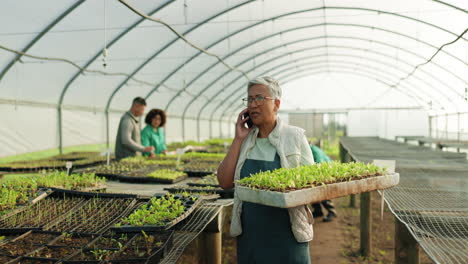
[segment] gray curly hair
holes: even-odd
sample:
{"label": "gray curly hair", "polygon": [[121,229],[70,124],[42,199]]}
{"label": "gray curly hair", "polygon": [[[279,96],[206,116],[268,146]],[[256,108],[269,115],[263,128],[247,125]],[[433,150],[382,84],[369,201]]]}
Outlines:
{"label": "gray curly hair", "polygon": [[275,99],[281,99],[282,94],[282,90],[280,86],[279,85],[278,81],[271,77],[265,76],[263,77],[258,77],[248,82],[247,91],[248,92],[251,87],[258,84],[267,86],[268,87],[270,95]]}

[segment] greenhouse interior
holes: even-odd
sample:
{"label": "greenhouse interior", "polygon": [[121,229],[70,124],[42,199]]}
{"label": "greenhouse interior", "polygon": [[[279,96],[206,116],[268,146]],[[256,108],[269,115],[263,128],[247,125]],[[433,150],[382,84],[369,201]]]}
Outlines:
{"label": "greenhouse interior", "polygon": [[468,2],[451,0],[376,1],[310,0],[68,0],[60,1],[3,0],[0,7],[0,263],[223,263],[404,264],[468,264]]}

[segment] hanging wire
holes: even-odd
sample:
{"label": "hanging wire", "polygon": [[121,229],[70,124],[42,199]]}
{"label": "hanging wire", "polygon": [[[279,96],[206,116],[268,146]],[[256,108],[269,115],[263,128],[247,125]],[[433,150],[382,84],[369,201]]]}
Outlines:
{"label": "hanging wire", "polygon": [[[138,79],[126,73],[118,72],[111,73],[109,72],[98,70],[91,70],[80,66],[76,63],[70,60],[62,58],[50,57],[45,57],[33,55],[20,51],[12,49],[2,45],[0,45],[0,49],[20,55],[26,57],[39,60],[61,62],[69,64],[78,69],[82,72],[82,74],[88,73],[92,73],[107,76],[122,76],[129,77],[129,81],[130,80],[143,85],[152,86],[150,87],[160,86],[170,91],[175,92],[180,92],[180,89],[173,88],[165,84],[157,82],[150,82]],[[182,91],[192,97],[197,97],[199,95],[186,91]],[[205,96],[201,97],[209,98]]]}
{"label": "hanging wire", "polygon": [[370,100],[368,104],[365,105],[369,106],[370,105],[377,100],[384,96],[394,88],[396,88],[400,83],[408,78],[414,74],[418,68],[432,61],[433,59],[443,48],[456,42],[463,37],[463,35],[467,33],[468,32],[468,28],[467,28],[458,36],[452,41],[451,41],[440,46],[434,54],[428,59],[424,62],[415,66],[411,72],[409,73],[404,77],[399,79],[395,84],[389,85],[389,88],[382,93],[380,94],[372,100]]}
{"label": "hanging wire", "polygon": [[119,0],[119,3],[120,2],[131,10],[135,13],[144,18],[164,25],[165,26],[176,35],[190,46],[198,50],[203,53],[216,58],[217,60],[228,68],[234,71],[240,72],[243,76],[249,80],[250,80],[249,76],[243,71],[235,67],[233,67],[229,65],[217,55],[209,52],[204,49],[199,47],[191,42],[183,35],[177,31],[175,29],[165,22],[161,20],[150,17],[144,14],[129,4],[124,0]]}
{"label": "hanging wire", "polygon": [[400,79],[396,84],[395,84],[391,86],[396,87],[402,81],[408,78],[412,75],[413,75],[416,70],[420,67],[432,61],[433,59],[440,51],[442,49],[446,46],[450,45],[456,42],[463,37],[463,35],[467,33],[468,32],[468,28],[466,28],[456,39],[450,42],[446,43],[439,47],[437,51],[426,61],[425,62],[415,66],[413,70],[406,76],[405,77]]}

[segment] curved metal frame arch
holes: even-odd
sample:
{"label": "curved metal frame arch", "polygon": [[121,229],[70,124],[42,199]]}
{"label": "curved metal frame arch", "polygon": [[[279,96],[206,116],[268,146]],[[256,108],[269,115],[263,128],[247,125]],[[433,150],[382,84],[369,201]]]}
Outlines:
{"label": "curved metal frame arch", "polygon": [[[424,44],[430,47],[437,49],[438,48],[434,46],[429,43],[416,39],[408,35],[393,31],[377,27],[365,26],[367,25],[347,24],[327,23],[327,25],[351,26],[368,28],[372,28],[376,30],[378,30],[389,33],[394,34],[405,37],[410,39]],[[201,73],[193,79],[195,80],[199,78],[213,67],[217,65],[219,63],[215,63]],[[451,57],[463,63],[466,63],[461,60],[450,53],[442,50],[446,55]],[[319,24],[315,25],[311,25],[305,27],[319,26],[324,24]],[[208,105],[206,104],[201,108],[203,109]],[[297,28],[293,28],[296,29],[300,29],[304,27],[299,27]],[[229,56],[230,56],[234,54],[234,52],[228,55]],[[231,71],[229,71],[229,70],[224,73],[225,74]],[[208,89],[210,87],[206,87],[204,90]],[[213,98],[219,94],[219,93],[212,97]],[[212,101],[208,101],[209,104]],[[460,79],[459,77],[456,78]],[[168,108],[169,106],[165,107]],[[255,43],[250,43],[253,44]],[[403,50],[405,49],[400,49]],[[224,57],[225,58],[228,56]]]}
{"label": "curved metal frame arch", "polygon": [[[290,61],[279,66],[275,66],[263,72],[261,75],[266,74],[271,71],[280,67],[291,64],[296,63],[295,59],[294,61]],[[223,103],[224,102],[222,102],[215,107],[213,112],[211,114],[209,120],[213,120],[213,117],[215,113]],[[225,98],[230,98],[237,92],[245,86],[245,84],[242,85],[238,87],[240,88],[234,90],[230,95]],[[226,109],[227,109],[234,104],[235,101],[241,97],[237,97]],[[392,74],[389,74],[397,79],[400,77]],[[197,119],[199,124],[200,120],[200,116],[202,116],[199,114]],[[295,66],[291,68],[295,69],[297,67]],[[210,121],[210,130],[212,126]],[[386,71],[380,70],[380,72],[384,72]],[[418,87],[414,85],[410,87]],[[274,74],[281,74],[281,72],[277,73]],[[438,101],[437,99],[435,100],[441,105]],[[374,67],[370,69],[375,69],[375,67]],[[379,73],[375,74],[379,76]],[[429,84],[425,84],[429,86],[431,85]],[[367,69],[367,65],[363,65],[366,66]],[[223,111],[224,113],[227,111]],[[407,82],[410,84],[412,83]],[[198,112],[201,113],[201,112],[202,111]],[[363,58],[366,59],[368,58]]]}
{"label": "curved metal frame arch", "polygon": [[[333,70],[331,70],[333,72],[343,72],[356,75],[358,72],[352,71],[358,69],[359,73],[364,72],[369,73],[369,76],[379,76],[379,78],[383,78],[377,73],[369,71],[364,69],[359,67],[357,68],[353,66],[348,66],[336,64],[327,66],[332,66]],[[284,78],[290,77],[296,74],[312,70],[316,70],[318,68],[314,67],[310,68],[302,69],[298,71],[289,72],[297,67],[293,67],[286,70],[284,70],[277,74],[283,74],[287,76],[278,76],[278,80],[282,80]],[[238,114],[238,111],[233,110],[229,120],[231,120],[234,116]],[[223,120],[223,116],[224,116],[230,112],[225,111],[218,119]],[[373,77],[368,78],[380,82],[383,80]],[[241,107],[245,107],[240,102],[236,107],[243,108]],[[330,70],[322,70],[322,73],[329,73]],[[341,70],[343,69],[349,69],[349,71]],[[374,68],[368,68],[370,69],[375,70],[375,66]],[[412,86],[408,86],[406,89],[411,90],[407,88]],[[425,102],[422,98],[421,101]],[[336,70],[335,68],[341,69]],[[380,70],[379,72],[384,72]],[[437,103],[440,105],[440,103],[436,102]],[[405,90],[401,90],[401,92]],[[211,130],[211,123],[210,128]],[[386,85],[389,86],[391,85]]]}
{"label": "curved metal frame arch", "polygon": [[[296,61],[294,60],[295,61],[290,61],[279,66],[275,66],[263,72],[262,74],[266,74],[275,69],[282,66],[291,64]],[[243,96],[241,95],[237,97],[234,100],[223,109],[226,109],[220,112],[225,113],[226,113],[228,108],[230,107],[238,100]],[[216,106],[213,111],[209,119],[213,119],[213,117],[216,111],[221,109],[220,106],[224,104],[224,102],[222,102]],[[245,84],[244,84],[239,87],[239,88],[235,90],[228,96],[225,98],[233,98],[233,95],[237,92],[238,92],[241,87],[245,86]],[[437,101],[439,105],[444,106],[438,102],[439,100],[433,97],[428,97],[429,99]],[[426,84],[425,85],[430,87],[433,88],[432,85],[422,80],[420,81]],[[360,58],[364,60],[369,60],[368,58],[362,57]],[[295,70],[295,67],[290,68]],[[396,76],[397,80],[400,77]],[[433,90],[438,91],[438,88]],[[361,65],[366,67],[368,66],[366,65]],[[380,72],[385,72],[382,70],[380,70]],[[422,90],[419,87],[418,90]],[[412,87],[417,87],[413,85]],[[246,92],[244,91],[240,90],[242,91],[240,92]],[[398,70],[400,69],[395,68]]]}
{"label": "curved metal frame arch", "polygon": [[[321,8],[314,8],[314,10],[329,9],[334,9],[357,10],[375,12],[395,16],[407,19],[433,27],[443,31],[450,34],[457,36],[456,34],[448,30],[430,23],[414,18],[390,12],[380,10],[363,8],[339,7],[323,7]],[[301,11],[292,12],[287,14],[283,14],[274,18],[270,18],[269,20],[273,20],[282,17],[293,14],[297,14],[301,13],[308,12],[308,10],[299,10]],[[105,110],[108,110],[113,97],[114,97],[115,93],[121,88],[120,84],[119,87],[114,91],[109,99],[108,103]],[[140,65],[130,76],[127,80],[122,83],[125,83],[131,77],[132,77],[145,65]],[[161,82],[148,94],[147,98],[163,83]],[[155,56],[149,59],[148,61],[152,60]],[[259,22],[255,24],[263,23],[264,21]],[[167,47],[173,45],[171,44],[165,46]],[[206,20],[202,23],[204,23],[210,20]],[[185,61],[182,65],[186,65]],[[203,24],[201,23],[196,26]],[[231,8],[236,9],[237,8]],[[219,16],[220,15],[214,15]]]}
{"label": "curved metal frame arch", "polygon": [[[72,12],[83,3],[86,1],[84,0],[80,0],[71,6],[66,10],[50,23],[48,24],[44,30],[43,30],[26,45],[21,51],[25,53],[37,42],[65,17]],[[9,70],[23,55],[18,54],[7,65],[0,73],[0,82],[3,78],[5,74],[6,75]]]}
{"label": "curved metal frame arch", "polygon": [[[388,44],[384,42],[377,41],[365,38],[361,38],[338,36],[322,36],[324,35],[316,37],[303,39],[302,40],[320,39],[325,37],[328,38],[338,38],[358,40],[367,41],[376,43],[394,48],[400,50],[404,51],[415,56],[419,58],[427,59],[416,53],[403,48]],[[292,32],[290,31],[300,30],[308,28],[315,26],[314,24],[309,26],[303,26],[286,30],[269,35],[261,38],[243,46],[239,48],[235,51],[223,57],[226,58],[248,47],[266,39],[277,36],[277,35]],[[195,81],[219,63],[219,62],[212,65],[206,69],[189,82],[186,87],[187,88]],[[467,82],[457,75],[436,63],[432,61],[430,62],[435,65],[442,70],[446,72],[465,83]],[[204,89],[199,92],[198,96],[193,98],[186,107],[187,108],[207,90],[211,87],[208,84]],[[294,41],[277,46],[278,48],[284,46],[294,44],[300,42],[298,41]],[[166,112],[172,102],[177,96],[174,96],[169,102],[165,108]],[[256,58],[263,53],[263,52],[249,58],[250,59]],[[244,63],[249,62],[244,59],[243,63],[239,63],[234,67],[237,67]],[[223,76],[216,79],[218,80],[225,76]],[[227,71],[224,73],[228,73],[231,71]]]}
{"label": "curved metal frame arch", "polygon": [[[345,24],[340,24],[338,25],[349,26],[354,26],[358,27],[371,28],[385,32],[392,34],[394,34],[405,37],[424,44],[426,45],[437,49],[438,48],[428,43],[414,38],[408,35],[393,31],[377,27],[372,27],[363,25]],[[465,62],[464,62],[450,53],[443,50],[440,51],[444,52],[447,56],[449,56],[465,64]],[[201,109],[201,110],[198,115],[198,120],[203,110],[212,101],[208,101]],[[198,78],[202,75],[208,71],[203,71],[200,75],[195,78]],[[215,94],[212,98],[216,97],[221,91],[219,93]],[[214,66],[213,64],[210,68]],[[216,62],[215,65],[217,64]]]}
{"label": "curved metal frame arch", "polygon": [[[316,8],[297,11],[284,14],[271,18],[260,21],[230,34],[211,44],[204,49],[209,49],[215,45],[220,43],[230,37],[253,27],[271,20],[275,20],[282,17],[306,12],[311,12],[320,10],[325,9],[336,9],[369,11],[370,12],[377,12],[389,15],[392,15],[415,21],[429,26],[434,27],[447,33],[457,36],[457,34],[445,29],[430,23],[417,19],[410,17],[405,16],[398,14],[384,11],[373,9],[360,8],[340,7],[319,7],[321,8]],[[189,62],[202,53],[200,52],[195,55],[181,64],[161,81],[157,86],[151,90],[145,98],[149,98],[158,88],[163,83],[167,80],[174,74],[182,68]],[[180,92],[175,95],[175,97],[179,96],[181,92],[186,89],[182,89]],[[325,22],[320,25],[328,25]],[[328,23],[328,24],[332,25],[334,23]],[[375,27],[368,27],[374,29],[374,28]],[[169,101],[173,101],[173,97],[172,99]]]}
{"label": "curved metal frame arch", "polygon": [[[244,95],[240,95],[234,98],[230,104],[226,104],[226,106],[223,111],[220,112],[222,113],[226,113],[229,108],[234,105],[236,101],[240,100],[240,98]],[[281,67],[286,64],[287,65],[292,64],[292,61],[288,62],[279,66],[275,66],[264,72],[263,74],[267,74],[271,71],[276,68]],[[366,69],[368,65],[348,62],[346,61],[347,62],[342,62],[345,63],[350,64],[356,66],[362,66]],[[438,91],[438,89],[436,89],[430,84],[422,80],[421,81],[427,86],[433,88],[433,90]],[[440,106],[444,107],[439,101],[439,100],[433,97],[429,96],[427,97],[432,100],[437,101]],[[210,117],[213,118],[214,115],[217,110],[221,110],[221,108],[217,108],[222,104],[215,108]],[[357,57],[364,60],[369,60],[369,59],[365,57],[355,56],[349,56],[352,57]],[[233,98],[234,94],[240,90],[236,89],[235,92],[228,96],[229,98]],[[296,66],[291,67],[287,70],[292,70],[296,68]],[[414,87],[418,89],[419,90],[423,90],[414,85],[410,87]],[[379,70],[382,72],[385,70],[381,69]],[[397,80],[400,77],[396,76]],[[369,61],[374,61],[375,63],[374,59]],[[398,69],[395,67],[396,70],[400,70]],[[305,63],[307,64],[305,65],[309,64],[311,63]],[[329,54],[332,55],[333,57],[333,54]],[[244,91],[241,92],[245,92],[245,89]],[[375,68],[374,65],[373,68]]]}
{"label": "curved metal frame arch", "polygon": [[[333,36],[317,36],[319,37],[308,38],[297,40],[279,45],[275,47],[246,59],[234,67],[237,67],[253,59],[253,58],[257,58],[264,53],[268,51],[283,47],[283,46],[311,40],[321,39],[325,37],[330,38],[338,38],[358,40],[367,41],[371,41],[370,39],[360,38],[349,37]],[[397,47],[383,42],[377,41],[372,41],[374,42],[383,45],[398,49],[413,55],[414,56],[420,58],[424,58],[418,54],[417,54],[406,49]],[[198,93],[200,95],[209,88],[224,76],[220,76],[209,84],[202,90]],[[181,117],[184,118],[185,114],[191,105],[198,97],[192,99],[186,106]],[[434,65],[438,66],[442,70],[452,75],[456,78],[464,81],[459,77],[446,69],[435,63]],[[432,73],[428,75],[433,76]],[[438,81],[442,83],[439,79]]]}
{"label": "curved metal frame arch", "polygon": [[[331,72],[327,69],[328,70],[311,71],[305,70],[290,74],[288,77],[292,77],[289,79],[285,77],[286,80],[282,80],[283,77],[277,79],[282,82],[283,85],[292,81],[294,81],[290,79],[298,79],[314,75],[317,74],[327,73]],[[333,69],[332,72],[344,74],[348,74],[374,80],[383,84],[390,87],[391,85],[381,80],[374,78],[371,76],[357,72],[342,70]],[[234,118],[238,113],[235,111],[233,111],[228,120],[234,120]],[[200,133],[200,130],[198,130],[198,133]]]}
{"label": "curved metal frame arch", "polygon": [[[140,24],[145,21],[145,18],[141,18],[126,29],[114,38],[108,43],[107,48],[110,48],[126,35],[128,33],[134,29]],[[59,100],[59,105],[62,106],[65,95],[71,85],[83,72],[83,70],[78,70],[67,82],[62,90]],[[96,54],[89,59],[82,67],[84,69],[88,68],[102,53],[102,50],[98,50]],[[164,8],[171,4],[175,2],[175,0],[171,0],[162,4],[151,11],[148,15],[153,15]]]}
{"label": "curved metal frame arch", "polygon": [[[275,76],[291,70],[296,70],[300,67],[322,63],[332,62],[336,67],[336,63],[342,66],[341,64],[348,66],[349,65],[349,69],[359,68],[360,69],[378,69],[377,74],[374,71],[372,74],[380,76],[378,72],[385,72],[384,70],[373,66],[372,67],[366,64],[354,63],[347,61],[342,61],[328,60],[326,61],[313,62],[309,62],[299,65],[295,65],[281,70],[277,73],[275,73]],[[418,96],[418,91],[422,90],[418,86],[412,85],[409,82],[408,84],[411,89],[407,87],[406,89],[414,95],[407,95],[407,96],[420,99],[423,103],[427,102],[422,98]],[[243,95],[244,97],[245,89],[241,90],[242,94],[236,97],[231,103],[226,105],[226,107],[220,112],[222,117],[223,113],[227,113],[229,108],[233,106]],[[273,67],[263,72],[263,74],[266,74],[277,68],[285,65],[289,65],[293,64],[293,61],[289,61],[281,65]],[[426,97],[429,99],[435,100],[436,103],[442,107],[443,106],[438,99],[434,99],[429,96]],[[398,75],[386,73],[390,76],[395,78],[399,78]],[[211,117],[212,119],[216,111],[212,111]],[[414,87],[416,91],[411,90]],[[236,92],[239,92],[239,89],[236,89]],[[220,109],[216,108],[214,109],[218,110]],[[230,95],[234,95],[234,93]],[[404,92],[404,90],[401,91]]]}
{"label": "curved metal frame arch", "polygon": [[[179,40],[178,36],[164,46],[156,51],[156,52],[137,67],[133,71],[130,75],[115,88],[108,100],[106,106],[106,112],[110,107],[110,105],[115,95],[130,79],[150,62],[157,56]],[[198,28],[202,26],[206,23],[222,15],[240,7],[255,1],[256,0],[248,0],[234,6],[228,8],[222,11],[217,13],[198,24],[182,33],[182,35],[186,35],[190,33]],[[159,87],[159,84],[156,86]]]}
{"label": "curved metal frame arch", "polygon": [[[69,79],[62,90],[59,98],[58,109],[59,131],[59,149],[61,154],[63,150],[63,145],[62,122],[63,119],[62,114],[62,108],[65,95],[72,83],[84,72],[80,69]],[[145,20],[144,18],[141,18],[126,29],[109,42],[107,46],[109,48],[113,46],[117,42],[128,33],[135,28]],[[101,49],[96,54],[89,59],[82,67],[84,69],[88,68],[101,54]],[[175,2],[175,0],[171,0],[162,4],[151,11],[149,14],[152,15],[156,13],[162,9],[170,4]],[[108,111],[106,111],[106,127],[107,147],[109,148],[110,143],[109,140],[109,120]]]}
{"label": "curved metal frame arch", "polygon": [[[250,70],[246,71],[247,73],[257,68],[267,64],[281,58],[289,55],[289,53],[287,54],[281,55],[274,58],[268,60],[260,64],[255,66],[255,68],[251,68]],[[446,97],[446,95],[442,93],[439,89],[435,89],[432,85],[414,76],[415,79],[418,79],[429,87],[434,88],[434,91],[441,94],[441,95]],[[314,48],[309,48],[301,49],[293,52],[289,52],[292,54],[305,51],[305,50],[309,50],[319,48],[317,47],[312,47]],[[358,49],[356,50],[361,50],[372,53],[380,55],[385,56],[377,52],[369,50],[362,49]],[[241,76],[239,76],[236,78],[230,83],[226,86],[228,87],[241,78]],[[227,99],[232,98],[231,95],[227,97],[226,98],[226,99],[220,102],[219,106],[224,104],[227,100]],[[425,72],[426,71],[420,71],[422,72],[436,80],[441,81],[434,77],[430,74]],[[387,64],[388,68],[393,68],[400,71],[402,70],[398,69],[393,65]],[[353,56],[356,57],[361,58],[365,60],[369,60],[370,59],[358,56]],[[335,47],[344,48],[348,48],[350,47],[342,46],[337,46]],[[344,54],[343,56],[353,57],[352,55]],[[324,56],[327,54],[321,54],[323,55],[319,55],[316,57]],[[450,98],[447,97],[447,98],[450,103]],[[324,47],[326,46],[321,46]]]}
{"label": "curved metal frame arch", "polygon": [[[383,75],[380,75],[381,72],[386,72],[381,70],[377,73],[369,71],[368,69],[376,70],[376,67],[371,68],[367,67],[363,68],[340,65],[333,65],[332,68],[346,69],[350,69],[346,73],[365,77],[369,79],[377,81],[382,83],[383,81],[381,80]],[[302,69],[304,70],[296,71],[291,73],[287,72],[293,70],[291,69],[296,69],[295,65],[294,67],[282,70],[274,75],[286,74],[286,76],[290,77],[300,73],[306,72],[309,70],[321,69],[320,68]],[[320,70],[320,73],[330,73],[329,66],[331,65],[326,65],[326,70]],[[229,120],[233,119],[237,112],[233,110]],[[224,114],[220,116],[219,120],[222,120],[222,117],[228,112],[224,112]],[[340,72],[340,70],[333,69],[332,72]],[[393,77],[398,78],[398,77],[391,74],[388,74]],[[278,77],[278,80],[280,80],[284,77],[280,76],[282,77]],[[212,130],[212,126],[210,122],[210,131]],[[239,107],[243,107],[242,104],[238,104]],[[363,74],[363,72],[367,73],[370,75]],[[360,70],[357,72],[351,70],[353,70]],[[375,78],[375,76],[379,77],[380,79]],[[384,77],[385,79],[389,79],[388,77]],[[345,72],[343,69],[341,72]],[[384,85],[391,86],[386,84]],[[399,91],[401,92],[405,90]],[[291,64],[293,63],[288,63]]]}

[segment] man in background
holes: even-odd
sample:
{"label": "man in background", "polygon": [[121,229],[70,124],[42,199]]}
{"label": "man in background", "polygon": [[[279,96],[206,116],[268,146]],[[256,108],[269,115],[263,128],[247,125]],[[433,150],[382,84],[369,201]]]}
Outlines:
{"label": "man in background", "polygon": [[135,156],[142,153],[140,152],[150,152],[154,151],[154,147],[151,146],[145,147],[141,145],[139,119],[144,113],[146,105],[146,100],[140,97],[136,97],[133,101],[130,110],[128,111],[121,117],[118,129],[116,141],[115,152],[116,159],[120,160],[127,157]]}

